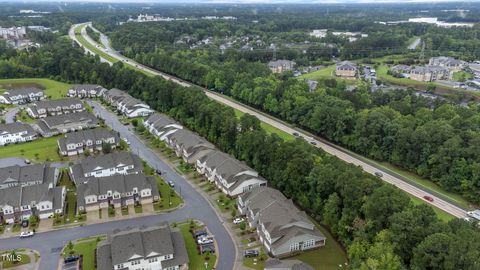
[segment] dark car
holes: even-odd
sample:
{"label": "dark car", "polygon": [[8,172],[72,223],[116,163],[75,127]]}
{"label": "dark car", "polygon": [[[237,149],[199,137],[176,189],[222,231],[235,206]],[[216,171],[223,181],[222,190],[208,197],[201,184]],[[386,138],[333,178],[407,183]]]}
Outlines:
{"label": "dark car", "polygon": [[299,136],[299,133],[295,132],[293,132],[292,135],[297,136]]}
{"label": "dark car", "polygon": [[161,170],[157,169],[156,172],[158,175],[162,175],[162,174]]}
{"label": "dark car", "polygon": [[198,230],[194,232],[194,237],[197,238],[201,236],[209,235],[208,234],[206,230]]}
{"label": "dark car", "polygon": [[433,202],[435,200],[430,196],[426,195],[422,197],[424,198],[424,199],[430,202]]}
{"label": "dark car", "polygon": [[27,228],[29,224],[29,221],[27,220],[22,220],[21,225],[22,228]]}
{"label": "dark car", "polygon": [[214,253],[215,253],[215,248],[214,244],[207,244],[203,245],[200,245],[200,253],[202,253],[202,254],[207,252]]}
{"label": "dark car", "polygon": [[315,141],[311,141],[310,144],[314,145],[318,145],[317,144]]}
{"label": "dark car", "polygon": [[71,255],[65,258],[64,261],[65,264],[74,262],[78,260],[79,259],[79,255],[78,255],[74,254],[76,255]]}
{"label": "dark car", "polygon": [[246,250],[244,253],[244,257],[248,258],[249,257],[255,257],[259,256],[259,254],[258,250]]}
{"label": "dark car", "polygon": [[381,172],[375,172],[375,176],[380,177],[380,178],[384,176],[383,175]]}

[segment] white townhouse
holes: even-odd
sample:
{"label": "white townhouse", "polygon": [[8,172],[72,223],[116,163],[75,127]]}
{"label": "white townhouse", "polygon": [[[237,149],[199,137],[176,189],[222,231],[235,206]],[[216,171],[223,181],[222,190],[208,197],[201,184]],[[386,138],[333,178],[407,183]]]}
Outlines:
{"label": "white townhouse", "polygon": [[83,182],[77,185],[77,203],[78,211],[83,212],[87,212],[96,211],[100,209],[107,209],[111,206],[117,209],[127,206],[137,204],[144,205],[159,201],[160,195],[156,183],[155,178],[151,176],[147,176],[141,174],[115,175],[100,178],[92,177],[85,178]]}
{"label": "white townhouse", "polygon": [[86,157],[77,164],[74,165],[69,168],[69,172],[72,179],[76,184],[81,183],[85,178],[92,177],[106,177],[121,174],[137,174],[143,171],[143,166],[139,157],[129,152],[123,151],[121,152],[113,153],[97,156]]}
{"label": "white townhouse", "polygon": [[130,96],[128,96],[120,101],[117,105],[117,110],[122,113],[126,116],[130,118],[143,116],[147,116],[153,113],[154,112],[150,107],[150,106],[139,100]]}
{"label": "white townhouse", "polygon": [[31,126],[27,123],[15,122],[16,123],[4,124],[0,124],[0,146],[11,144],[31,141],[37,139],[37,134]]}
{"label": "white townhouse", "polygon": [[97,266],[97,270],[148,270],[184,270],[188,269],[189,258],[182,235],[177,229],[171,229],[168,223],[163,222],[155,226],[135,228],[122,231],[117,230],[107,234],[107,239],[99,243],[96,250]]}
{"label": "white townhouse", "polygon": [[155,136],[162,141],[166,140],[168,135],[172,134],[178,130],[183,129],[183,126],[179,124],[170,118],[164,115],[158,113],[154,113],[147,118],[143,123],[146,129]]}
{"label": "white townhouse", "polygon": [[107,91],[108,90],[99,85],[85,84],[81,84],[83,85],[76,85],[69,89],[68,91],[68,95],[69,97],[90,98],[94,98],[102,96],[105,91]]}
{"label": "white townhouse", "polygon": [[268,185],[266,180],[259,176],[257,172],[243,163],[237,160],[229,155],[216,150],[207,153],[196,161],[196,169],[198,173],[205,175],[208,180],[215,183],[225,194],[233,197],[249,191],[255,188]]}
{"label": "white townhouse", "polygon": [[26,110],[29,115],[33,118],[43,118],[48,116],[52,116],[71,113],[82,112],[86,110],[81,100],[77,98],[64,98],[66,99],[52,100],[48,100],[38,101],[33,103],[28,106]]}
{"label": "white townhouse", "polygon": [[95,129],[83,130],[65,134],[65,136],[61,138],[57,141],[59,149],[59,153],[64,156],[69,156],[81,154],[85,151],[93,152],[94,151],[101,151],[104,144],[109,144],[113,150],[119,145],[120,139],[117,133],[109,130],[105,128],[97,128]]}
{"label": "white townhouse", "polygon": [[45,97],[43,90],[36,88],[19,88],[17,89],[11,89],[6,91],[2,94],[0,96],[0,103],[7,104],[15,104],[13,105],[21,104],[25,104],[30,102],[35,101],[43,100]]}

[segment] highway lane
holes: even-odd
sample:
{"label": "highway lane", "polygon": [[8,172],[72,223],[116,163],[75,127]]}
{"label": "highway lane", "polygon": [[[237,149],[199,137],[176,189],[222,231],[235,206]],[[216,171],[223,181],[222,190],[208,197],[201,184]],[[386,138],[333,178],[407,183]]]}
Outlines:
{"label": "highway lane", "polygon": [[206,224],[209,229],[215,236],[218,246],[219,257],[218,262],[217,269],[226,270],[234,269],[234,263],[236,262],[237,250],[232,239],[210,203],[199,193],[181,176],[160,159],[129,130],[129,127],[123,125],[114,114],[108,111],[100,104],[94,101],[87,101],[94,109],[94,113],[104,119],[107,125],[118,132],[122,138],[127,138],[130,142],[131,149],[143,159],[151,166],[162,171],[162,176],[165,180],[174,182],[177,192],[181,193],[183,198],[186,203],[184,207],[169,213],[164,213],[157,215],[143,217],[84,226],[41,233],[39,233],[32,238],[26,239],[20,239],[16,237],[4,239],[0,239],[0,251],[17,248],[29,248],[39,251],[41,255],[40,270],[49,270],[56,269],[57,264],[60,257],[59,249],[71,240],[100,234],[104,234],[112,230],[145,225],[147,226],[155,224],[161,221],[176,222],[183,221],[189,219],[196,219]]}
{"label": "highway lane", "polygon": [[[336,156],[346,162],[362,167],[364,171],[373,174],[380,172],[384,175],[380,178],[389,183],[394,185],[408,193],[422,200],[427,195],[433,198],[433,201],[428,203],[456,217],[461,218],[466,216],[466,210],[459,207],[431,193],[413,185],[390,173],[381,168],[372,166],[351,154],[330,143],[325,143],[323,140],[311,138],[307,132],[297,128],[293,128],[282,121],[251,108],[248,106],[232,100],[225,97],[220,94],[210,91],[201,87],[209,97],[223,104],[255,116],[260,120],[290,134],[297,133],[308,141],[316,143],[316,146],[321,148],[328,153]],[[101,48],[102,51],[119,60],[140,70],[148,72],[154,75],[161,76],[166,79],[177,83],[183,86],[193,86],[193,84],[186,82],[178,78],[145,66],[120,54],[108,46],[105,48]],[[88,42],[92,42],[91,38]]]}

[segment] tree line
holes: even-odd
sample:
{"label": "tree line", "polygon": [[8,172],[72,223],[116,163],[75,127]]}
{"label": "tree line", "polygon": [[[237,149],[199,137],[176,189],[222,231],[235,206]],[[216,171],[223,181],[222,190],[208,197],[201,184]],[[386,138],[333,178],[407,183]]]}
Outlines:
{"label": "tree line", "polygon": [[[193,87],[185,88],[158,77],[150,77],[117,63],[111,67],[99,61],[98,57],[85,57],[81,49],[72,47],[71,43],[61,38],[35,51],[4,55],[0,61],[0,78],[25,77],[46,77],[71,83],[89,83],[100,84],[106,87],[124,89],[134,96],[143,100],[157,110],[168,114],[217,145],[221,149],[246,162],[268,180],[270,185],[280,190],[315,218],[330,228],[332,232],[347,249],[352,269],[478,269],[480,250],[480,234],[474,224],[459,220],[444,223],[438,219],[429,205],[414,205],[406,194],[394,187],[381,181],[358,168],[309,145],[300,139],[288,142],[281,139],[275,134],[268,134],[260,126],[259,119],[245,114],[239,120],[232,109],[209,99],[200,89]],[[346,106],[353,103],[330,98],[325,95],[326,102],[330,104],[342,103]],[[296,89],[300,94],[304,90],[294,82],[288,93]],[[380,95],[379,100],[389,101],[387,97]],[[306,98],[299,98],[297,102],[304,103]],[[419,99],[412,104],[425,102]],[[337,116],[346,115],[343,110]],[[269,80],[279,80],[270,76]],[[262,82],[266,85],[273,82]]]}

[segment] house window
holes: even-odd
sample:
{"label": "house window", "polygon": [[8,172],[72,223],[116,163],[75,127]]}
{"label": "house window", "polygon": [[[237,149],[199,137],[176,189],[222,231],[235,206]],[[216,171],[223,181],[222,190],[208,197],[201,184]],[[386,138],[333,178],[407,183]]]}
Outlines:
{"label": "house window", "polygon": [[291,244],[290,247],[290,251],[296,251],[300,249],[300,247],[299,243],[293,243],[295,244]]}

